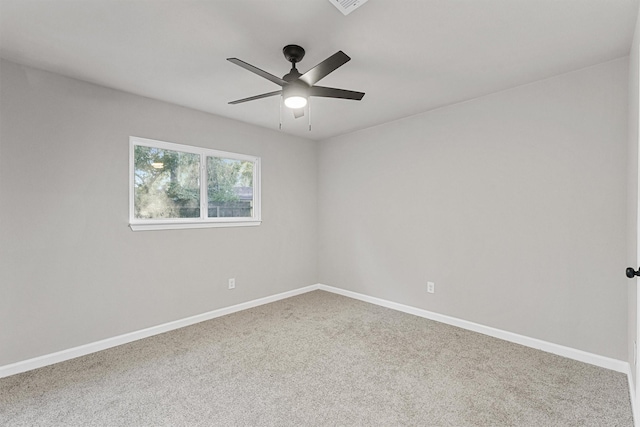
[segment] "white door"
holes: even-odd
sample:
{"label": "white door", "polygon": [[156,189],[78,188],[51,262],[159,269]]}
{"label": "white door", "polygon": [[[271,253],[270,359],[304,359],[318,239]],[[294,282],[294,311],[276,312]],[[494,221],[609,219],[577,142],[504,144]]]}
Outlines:
{"label": "white door", "polygon": [[[636,332],[634,352],[634,359],[631,363],[635,365],[635,406],[637,411],[640,412],[640,367],[638,351],[638,345],[640,345],[640,290],[638,287],[638,283],[636,280]],[[638,233],[638,242],[640,242],[640,227]],[[636,425],[640,425],[640,420],[636,420]],[[640,252],[639,254],[639,265],[640,263]],[[640,414],[636,414],[639,418]]]}

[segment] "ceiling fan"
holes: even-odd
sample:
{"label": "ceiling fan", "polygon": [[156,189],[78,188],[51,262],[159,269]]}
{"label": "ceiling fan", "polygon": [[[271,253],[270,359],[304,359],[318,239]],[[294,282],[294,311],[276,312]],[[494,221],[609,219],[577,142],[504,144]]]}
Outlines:
{"label": "ceiling fan", "polygon": [[290,72],[281,78],[264,71],[237,58],[227,58],[227,60],[272,82],[282,87],[281,90],[266,93],[229,102],[229,104],[237,104],[273,96],[282,95],[285,105],[293,110],[294,118],[304,117],[304,109],[310,96],[357,100],[361,100],[366,93],[320,86],[314,84],[352,59],[340,50],[302,75],[297,69],[296,64],[301,61],[305,54],[305,50],[297,45],[288,45],[283,48],[284,57],[293,65]]}

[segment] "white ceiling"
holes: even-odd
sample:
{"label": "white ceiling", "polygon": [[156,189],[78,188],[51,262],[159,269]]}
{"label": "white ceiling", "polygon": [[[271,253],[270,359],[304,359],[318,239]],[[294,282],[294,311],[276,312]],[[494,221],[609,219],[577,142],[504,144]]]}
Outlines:
{"label": "white ceiling", "polygon": [[307,54],[298,67],[302,73],[341,49],[353,59],[318,84],[365,92],[362,102],[333,99],[312,98],[312,132],[308,131],[307,117],[295,120],[288,110],[283,116],[283,132],[318,140],[360,129],[628,55],[637,14],[638,0],[371,0],[346,17],[327,0],[0,0],[0,57],[121,90],[174,103],[276,130],[279,122],[279,96],[237,105],[227,105],[229,101],[280,89],[276,85],[225,60],[234,56],[281,77],[291,68],[280,51],[286,44],[300,44]]}

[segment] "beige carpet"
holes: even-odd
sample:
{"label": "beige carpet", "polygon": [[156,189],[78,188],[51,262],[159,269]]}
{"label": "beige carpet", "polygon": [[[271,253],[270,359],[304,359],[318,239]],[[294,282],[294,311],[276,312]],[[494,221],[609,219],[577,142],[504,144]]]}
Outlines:
{"label": "beige carpet", "polygon": [[625,375],[432,321],[320,291],[314,292],[241,312],[48,367],[0,380],[0,425],[7,426],[318,426],[322,425],[385,426],[633,426],[627,382]]}

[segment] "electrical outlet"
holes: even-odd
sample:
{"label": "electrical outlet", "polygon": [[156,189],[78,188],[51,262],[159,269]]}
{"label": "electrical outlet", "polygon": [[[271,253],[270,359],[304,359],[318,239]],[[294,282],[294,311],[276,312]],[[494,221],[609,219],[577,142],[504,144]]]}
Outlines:
{"label": "electrical outlet", "polygon": [[430,293],[435,293],[435,283],[433,282],[427,282],[427,292]]}
{"label": "electrical outlet", "polygon": [[228,289],[234,289],[235,287],[235,278],[230,278],[228,281]]}

